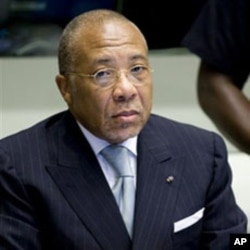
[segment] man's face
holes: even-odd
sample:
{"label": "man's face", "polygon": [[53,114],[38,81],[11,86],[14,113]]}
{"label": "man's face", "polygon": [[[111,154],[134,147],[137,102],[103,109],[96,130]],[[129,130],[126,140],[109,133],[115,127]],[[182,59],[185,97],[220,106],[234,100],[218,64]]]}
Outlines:
{"label": "man's face", "polygon": [[[96,136],[112,143],[119,143],[138,134],[141,130],[148,119],[152,105],[152,78],[148,60],[147,53],[147,47],[143,38],[139,31],[132,25],[119,22],[110,22],[97,27],[95,26],[89,32],[79,39],[79,59],[74,71],[80,73],[90,75],[100,71],[96,76],[96,82],[94,77],[74,75],[63,77],[67,87],[65,88],[67,93],[63,95],[72,113],[81,124]],[[110,75],[110,71],[106,69],[113,69],[119,72],[118,77],[111,81],[108,80],[108,85],[101,86],[96,83],[102,83],[103,79]],[[61,91],[61,86],[58,79],[57,82]]]}

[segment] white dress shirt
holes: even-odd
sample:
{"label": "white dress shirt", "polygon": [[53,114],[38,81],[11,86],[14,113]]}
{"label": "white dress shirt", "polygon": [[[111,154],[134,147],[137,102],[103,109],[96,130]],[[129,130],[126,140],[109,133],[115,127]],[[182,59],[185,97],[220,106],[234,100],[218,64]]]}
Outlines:
{"label": "white dress shirt", "polygon": [[[114,185],[117,179],[115,171],[113,169],[108,163],[102,156],[100,153],[105,147],[109,145],[109,143],[108,142],[97,137],[90,132],[78,122],[77,122],[82,132],[90,144],[99,162],[103,172],[109,184],[111,189]],[[134,178],[135,188],[136,186],[136,168],[137,148],[137,136],[130,138],[119,145],[122,145],[128,149],[129,151],[129,160],[132,172],[134,174]]]}

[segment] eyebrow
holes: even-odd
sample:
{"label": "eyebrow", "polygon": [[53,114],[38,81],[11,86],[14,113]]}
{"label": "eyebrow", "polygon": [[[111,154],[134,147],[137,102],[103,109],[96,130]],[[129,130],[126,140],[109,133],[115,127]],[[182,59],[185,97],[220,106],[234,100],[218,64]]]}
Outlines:
{"label": "eyebrow", "polygon": [[[91,64],[93,65],[108,64],[112,63],[114,60],[112,58],[108,57],[104,57],[102,58],[98,58],[94,59],[93,63]],[[129,57],[129,62],[132,62],[138,60],[142,60],[148,62],[148,57],[145,56],[141,54],[136,54]]]}
{"label": "eyebrow", "polygon": [[141,54],[138,54],[134,55],[129,58],[131,62],[132,61],[140,59],[147,61],[148,61],[148,58],[145,56]]}

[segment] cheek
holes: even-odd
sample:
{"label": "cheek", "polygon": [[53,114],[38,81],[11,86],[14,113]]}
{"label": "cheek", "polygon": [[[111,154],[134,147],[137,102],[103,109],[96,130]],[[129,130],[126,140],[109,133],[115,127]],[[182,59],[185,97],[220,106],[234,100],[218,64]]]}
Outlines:
{"label": "cheek", "polygon": [[143,88],[139,90],[139,95],[143,106],[147,109],[151,109],[152,103],[152,98],[153,96],[152,89],[151,85],[146,88]]}
{"label": "cheek", "polygon": [[74,100],[74,108],[78,113],[80,115],[87,116],[89,120],[98,120],[102,119],[103,116],[106,108],[108,100],[107,99],[104,95],[102,95],[96,90],[86,91],[85,89],[84,91],[79,89],[75,95]]}

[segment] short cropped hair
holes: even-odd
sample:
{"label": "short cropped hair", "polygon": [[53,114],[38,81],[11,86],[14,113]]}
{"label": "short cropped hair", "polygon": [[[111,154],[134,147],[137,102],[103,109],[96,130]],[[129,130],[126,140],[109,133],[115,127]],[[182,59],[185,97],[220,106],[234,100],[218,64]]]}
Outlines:
{"label": "short cropped hair", "polygon": [[94,23],[96,25],[105,23],[107,21],[114,20],[126,22],[131,23],[126,17],[119,13],[111,10],[101,9],[93,10],[84,13],[76,17],[71,21],[68,24],[65,28],[61,36],[59,44],[58,55],[58,59],[59,73],[63,75],[68,72],[72,71],[78,57],[78,51],[77,44],[79,36],[79,33],[84,34],[84,31],[92,28]]}

